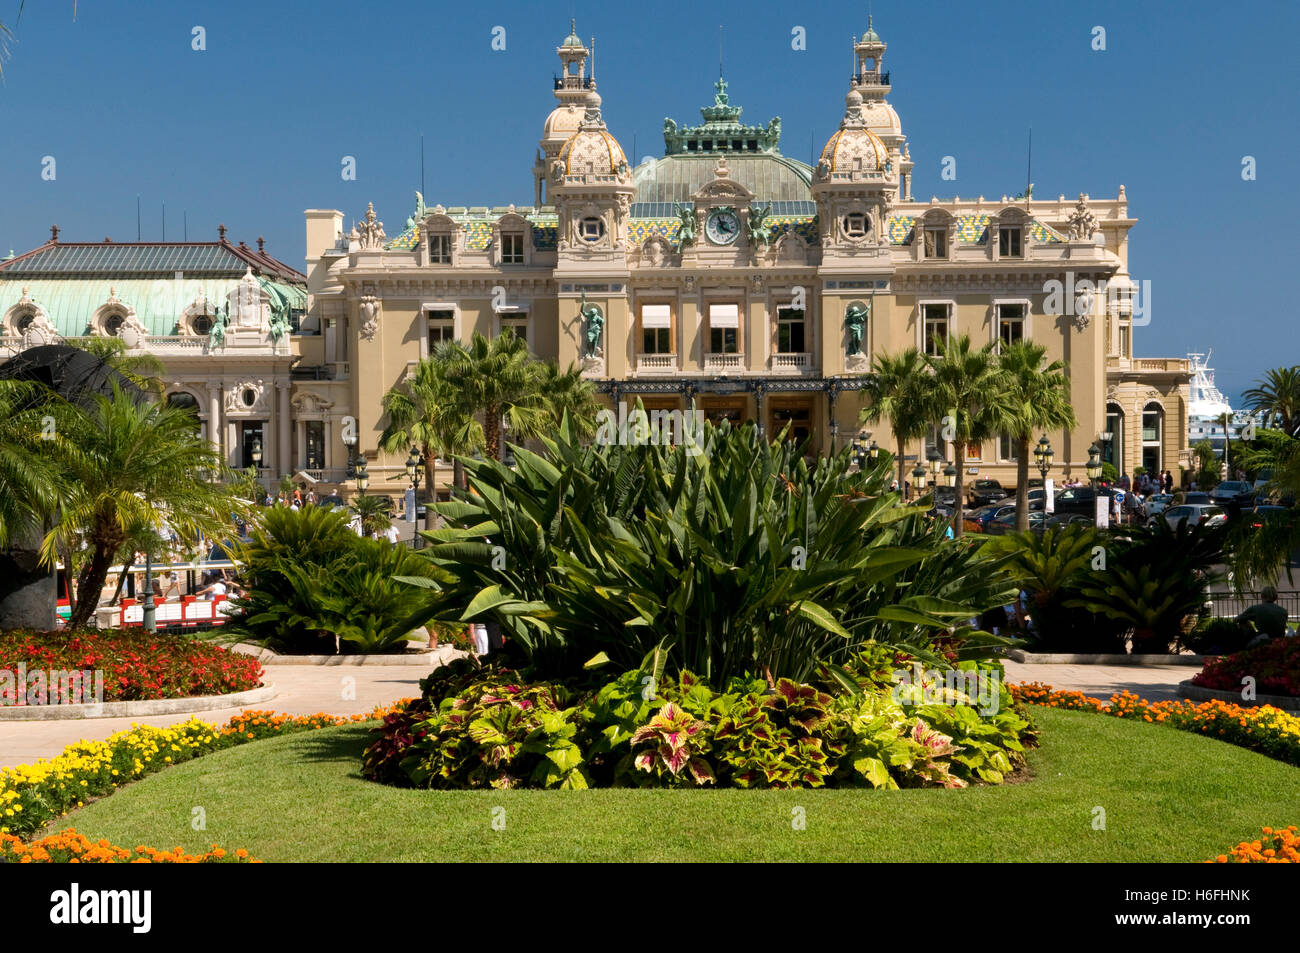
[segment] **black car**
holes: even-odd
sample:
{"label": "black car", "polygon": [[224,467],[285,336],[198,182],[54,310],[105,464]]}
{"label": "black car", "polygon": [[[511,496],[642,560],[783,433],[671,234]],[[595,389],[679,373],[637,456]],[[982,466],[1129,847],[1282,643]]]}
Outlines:
{"label": "black car", "polygon": [[1291,515],[1292,511],[1286,507],[1273,505],[1257,505],[1242,510],[1243,527],[1253,530],[1262,529],[1266,523],[1273,523],[1287,520]]}
{"label": "black car", "polygon": [[[1014,508],[1004,509],[984,525],[984,532],[990,535],[1002,535],[1018,531],[1016,525],[1016,512]],[[1029,514],[1029,531],[1035,533],[1041,533],[1047,524],[1047,514],[1040,510],[1031,510]]]}
{"label": "black car", "polygon": [[1096,501],[1098,494],[1108,498],[1114,496],[1114,490],[1105,486],[1095,491],[1092,487],[1084,486],[1066,488],[1057,493],[1054,503],[1054,509],[1056,513],[1067,514],[1080,514],[1092,519],[1095,514]]}
{"label": "black car", "polygon": [[1192,504],[1211,505],[1215,503],[1208,492],[1195,491],[1185,493],[1181,504]]}
{"label": "black car", "polygon": [[991,479],[981,479],[975,481],[971,487],[969,495],[972,505],[978,507],[988,505],[1004,499],[1007,495],[1005,490],[997,480]]}

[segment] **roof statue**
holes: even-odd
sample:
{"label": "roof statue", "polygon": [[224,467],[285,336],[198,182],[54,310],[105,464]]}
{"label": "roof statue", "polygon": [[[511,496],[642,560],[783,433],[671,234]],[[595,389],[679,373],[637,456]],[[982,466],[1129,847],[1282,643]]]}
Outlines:
{"label": "roof statue", "polygon": [[844,325],[848,331],[848,341],[845,354],[849,356],[862,354],[862,344],[866,322],[869,316],[869,307],[861,304],[852,304],[846,310]]}
{"label": "roof statue", "polygon": [[692,206],[674,203],[674,214],[679,217],[680,223],[678,236],[679,242],[679,250],[684,248],[694,243],[698,224],[696,212]]}
{"label": "roof statue", "polygon": [[666,155],[686,153],[746,152],[779,154],[780,118],[775,116],[766,126],[742,124],[739,118],[743,108],[730,104],[726,80],[720,77],[714,85],[716,90],[713,103],[700,109],[705,123],[697,126],[678,126],[674,120],[665,118],[664,131]]}
{"label": "roof statue", "polygon": [[1070,239],[1076,241],[1089,241],[1100,226],[1097,217],[1088,207],[1086,194],[1081,193],[1074,210],[1068,219]]}

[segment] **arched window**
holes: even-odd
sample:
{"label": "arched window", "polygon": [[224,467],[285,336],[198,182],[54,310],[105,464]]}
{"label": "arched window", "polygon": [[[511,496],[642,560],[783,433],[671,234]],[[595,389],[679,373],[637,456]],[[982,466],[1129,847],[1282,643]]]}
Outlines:
{"label": "arched window", "polygon": [[102,328],[105,334],[111,336],[118,336],[121,332],[123,326],[125,322],[125,316],[118,312],[113,312],[106,315],[102,321]]}
{"label": "arched window", "polygon": [[14,326],[15,332],[19,335],[23,335],[34,321],[36,316],[35,312],[28,310],[18,315],[14,321]]}
{"label": "arched window", "polygon": [[203,427],[200,415],[200,406],[196,396],[184,391],[180,391],[169,394],[165,400],[169,407],[177,408],[187,411],[194,417],[194,430],[202,436]]}

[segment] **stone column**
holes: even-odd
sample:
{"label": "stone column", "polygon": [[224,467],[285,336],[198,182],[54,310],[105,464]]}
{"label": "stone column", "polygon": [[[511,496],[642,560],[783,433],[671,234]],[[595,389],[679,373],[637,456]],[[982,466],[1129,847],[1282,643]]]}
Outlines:
{"label": "stone column", "polygon": [[209,402],[208,417],[208,438],[219,457],[222,451],[222,424],[220,412],[221,404],[221,390],[219,385],[209,384],[208,389]]}
{"label": "stone column", "polygon": [[278,442],[281,467],[285,473],[294,473],[291,443],[291,410],[290,397],[291,383],[285,382],[279,386],[279,397],[278,420],[279,438]]}

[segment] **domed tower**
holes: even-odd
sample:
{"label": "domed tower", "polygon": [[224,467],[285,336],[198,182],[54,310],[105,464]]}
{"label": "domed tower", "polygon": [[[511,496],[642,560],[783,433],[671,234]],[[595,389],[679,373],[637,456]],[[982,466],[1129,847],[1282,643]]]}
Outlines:
{"label": "domed tower", "polygon": [[546,119],[534,167],[535,191],[535,206],[551,204],[547,183],[550,166],[568,139],[577,132],[585,114],[585,102],[587,94],[596,90],[594,78],[586,77],[586,65],[589,52],[576,33],[576,23],[572,19],[570,32],[557,49],[561,64],[561,74],[554,78],[554,96],[560,102]]}
{"label": "domed tower", "polygon": [[623,149],[607,129],[601,115],[601,97],[592,89],[586,93],[584,116],[577,131],[566,140],[551,165],[549,194],[558,214],[558,249],[561,258],[602,259],[623,259],[627,225],[632,197],[635,191],[634,179]]}
{"label": "domed tower", "polygon": [[817,206],[822,245],[825,253],[852,257],[888,255],[887,223],[890,207],[898,192],[898,171],[883,140],[867,126],[863,113],[864,97],[855,86],[846,96],[846,112],[839,128],[826,143],[813,176],[812,193]]}

